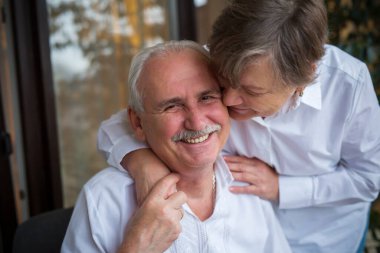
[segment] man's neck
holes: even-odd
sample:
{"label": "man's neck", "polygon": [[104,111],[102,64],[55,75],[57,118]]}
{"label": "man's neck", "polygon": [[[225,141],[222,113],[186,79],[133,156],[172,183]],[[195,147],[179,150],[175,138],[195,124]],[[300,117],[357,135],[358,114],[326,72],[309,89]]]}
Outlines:
{"label": "man's neck", "polygon": [[211,216],[213,212],[216,190],[214,169],[208,171],[202,175],[192,176],[181,175],[181,179],[177,184],[177,189],[182,191],[186,193],[188,199],[187,203],[197,217],[201,220],[205,220]]}

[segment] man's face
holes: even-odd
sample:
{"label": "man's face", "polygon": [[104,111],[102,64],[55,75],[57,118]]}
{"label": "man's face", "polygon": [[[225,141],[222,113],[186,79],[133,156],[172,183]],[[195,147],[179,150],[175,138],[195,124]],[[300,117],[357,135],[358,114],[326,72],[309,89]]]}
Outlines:
{"label": "man's face", "polygon": [[256,116],[267,117],[272,115],[279,111],[288,98],[294,94],[296,88],[290,88],[289,86],[278,83],[275,78],[268,57],[263,56],[253,63],[248,65],[242,73],[240,79],[239,88],[234,89],[229,87],[225,80],[221,79],[220,82],[224,89],[223,103],[228,107],[229,114],[233,119],[240,120],[245,120]]}
{"label": "man's face", "polygon": [[[137,137],[146,141],[156,154],[172,169],[178,172],[185,173],[189,172],[188,168],[208,168],[214,164],[217,155],[225,143],[229,132],[229,116],[226,108],[222,103],[220,89],[218,83],[210,71],[204,57],[193,50],[187,49],[178,53],[171,53],[164,58],[157,57],[148,61],[141,75],[140,81],[143,97],[145,111],[139,114],[137,118],[141,127],[136,133]],[[182,138],[178,137],[183,131],[190,131],[190,136]],[[203,133],[199,132],[194,135],[194,131],[206,130]]]}

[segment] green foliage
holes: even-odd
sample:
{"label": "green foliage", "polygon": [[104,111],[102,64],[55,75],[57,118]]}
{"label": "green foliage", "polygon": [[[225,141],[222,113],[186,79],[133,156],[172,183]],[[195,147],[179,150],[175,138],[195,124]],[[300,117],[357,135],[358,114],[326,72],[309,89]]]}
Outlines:
{"label": "green foliage", "polygon": [[379,100],[380,102],[380,14],[380,0],[325,0],[328,11],[330,36],[329,35],[330,43],[336,45],[352,55],[360,59],[366,63],[370,71],[374,85]]}
{"label": "green foliage", "polygon": [[379,228],[380,226],[380,213],[376,210],[375,209],[371,211],[370,216],[369,227],[370,229]]}

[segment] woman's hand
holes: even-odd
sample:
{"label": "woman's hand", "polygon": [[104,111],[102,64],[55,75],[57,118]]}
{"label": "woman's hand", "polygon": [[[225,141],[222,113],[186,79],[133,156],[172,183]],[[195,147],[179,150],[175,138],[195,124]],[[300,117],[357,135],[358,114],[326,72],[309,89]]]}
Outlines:
{"label": "woman's hand", "polygon": [[253,194],[265,199],[276,202],[278,202],[279,198],[279,177],[277,172],[271,167],[262,161],[256,158],[249,158],[241,156],[225,156],[224,158],[227,163],[232,174],[235,180],[249,183],[249,186],[234,186],[230,187],[230,191],[234,193],[238,193]]}

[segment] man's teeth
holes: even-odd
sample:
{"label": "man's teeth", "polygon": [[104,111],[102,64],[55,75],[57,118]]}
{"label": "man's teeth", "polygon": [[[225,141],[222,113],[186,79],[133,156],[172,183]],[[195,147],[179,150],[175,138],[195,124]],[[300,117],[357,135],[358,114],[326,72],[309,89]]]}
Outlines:
{"label": "man's teeth", "polygon": [[184,140],[185,142],[194,144],[203,142],[208,139],[209,135],[209,134],[193,139],[186,139]]}

